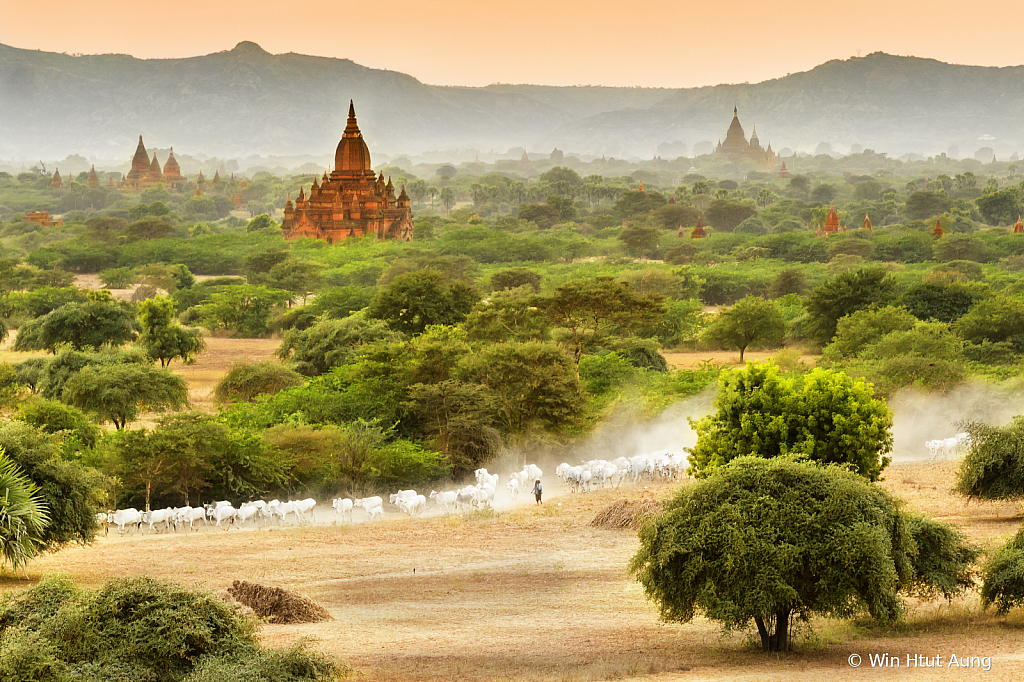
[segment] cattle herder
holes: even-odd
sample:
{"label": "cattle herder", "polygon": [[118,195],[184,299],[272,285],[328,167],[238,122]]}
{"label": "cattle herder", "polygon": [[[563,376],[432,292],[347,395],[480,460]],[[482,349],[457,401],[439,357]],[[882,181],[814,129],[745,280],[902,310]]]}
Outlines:
{"label": "cattle herder", "polygon": [[534,486],[532,491],[535,496],[536,504],[542,504],[542,497],[543,487],[540,479],[537,479]]}

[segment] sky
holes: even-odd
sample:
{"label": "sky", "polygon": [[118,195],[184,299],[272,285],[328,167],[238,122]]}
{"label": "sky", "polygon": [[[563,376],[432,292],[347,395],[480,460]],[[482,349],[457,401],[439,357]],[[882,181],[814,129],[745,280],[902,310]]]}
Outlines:
{"label": "sky", "polygon": [[292,0],[130,0],[112,3],[52,0],[41,3],[0,0],[0,43],[21,48],[70,53],[125,53],[141,58],[179,58],[227,50],[243,40],[254,41],[271,53],[291,52],[349,59],[365,66],[404,72],[428,84],[479,86],[495,83],[666,87],[673,88],[767,80],[810,69],[823,62],[881,51],[963,64],[1005,66],[1024,64],[1024,43],[1014,31],[1024,23],[1024,1],[989,0],[982,5],[956,0],[740,0],[719,3],[685,0],[573,0],[419,0],[296,2]]}

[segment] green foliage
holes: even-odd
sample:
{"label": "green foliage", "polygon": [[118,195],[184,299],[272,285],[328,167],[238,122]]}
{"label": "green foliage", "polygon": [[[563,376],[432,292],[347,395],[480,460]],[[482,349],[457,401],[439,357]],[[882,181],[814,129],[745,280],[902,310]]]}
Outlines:
{"label": "green foliage", "polygon": [[502,445],[500,435],[494,427],[494,396],[482,385],[462,382],[452,379],[445,379],[434,383],[417,383],[410,386],[408,392],[409,400],[405,405],[419,421],[420,431],[431,438],[436,449],[445,455],[454,475],[465,475],[478,468],[497,453]]}
{"label": "green foliage", "polygon": [[49,513],[49,524],[37,537],[47,549],[57,549],[69,543],[88,543],[94,539],[97,526],[96,513],[104,508],[107,479],[99,472],[76,461],[67,461],[61,457],[64,434],[51,434],[22,421],[15,420],[0,426],[0,448],[39,489],[39,498]]}
{"label": "green foliage", "polygon": [[402,334],[394,331],[382,320],[367,319],[364,315],[351,315],[342,319],[321,318],[308,329],[293,329],[286,331],[277,354],[282,360],[287,360],[292,369],[304,376],[317,376],[328,372],[331,368],[346,364],[358,354],[359,348],[365,344],[381,341],[388,343],[400,341],[404,338]]}
{"label": "green foliage", "polygon": [[806,276],[803,270],[799,268],[787,268],[780,271],[773,280],[768,291],[768,298],[775,299],[791,294],[802,295],[806,288]]}
{"label": "green foliage", "polygon": [[126,304],[100,300],[81,303],[69,303],[23,326],[13,348],[18,351],[45,350],[55,354],[58,346],[67,345],[77,350],[100,347],[105,344],[119,346],[134,340],[137,335],[137,324],[132,310]]}
{"label": "green foliage", "polygon": [[188,389],[182,378],[162,368],[136,364],[101,365],[90,364],[79,371],[67,382],[61,396],[64,402],[96,415],[99,420],[112,422],[119,431],[136,419],[140,411],[157,411],[179,408],[188,404]]}
{"label": "green foliage", "polygon": [[270,216],[264,213],[254,217],[246,224],[246,232],[254,232],[268,228],[279,227],[279,224],[274,221]]}
{"label": "green foliage", "polygon": [[732,231],[746,219],[756,214],[756,209],[752,202],[730,200],[732,199],[716,199],[710,203],[704,217],[709,224],[716,229],[726,231]]}
{"label": "green foliage", "polygon": [[269,322],[274,311],[289,299],[289,294],[283,290],[269,288],[265,286],[241,285],[227,287],[210,295],[209,302],[198,306],[196,312],[197,322],[212,331],[222,329],[243,337],[257,337],[266,335],[269,331]]}
{"label": "green foliage", "polygon": [[370,317],[383,320],[394,330],[410,335],[421,334],[429,325],[444,325],[457,324],[463,320],[480,297],[477,291],[458,282],[448,283],[441,274],[431,270],[420,270],[397,278],[379,292],[367,312]]}
{"label": "green foliage", "polygon": [[983,583],[981,591],[982,606],[986,608],[994,605],[998,614],[1006,614],[1013,608],[1024,605],[1024,526],[1007,543],[993,554],[983,567]]}
{"label": "green foliage", "polygon": [[287,388],[303,384],[303,377],[297,372],[274,361],[266,361],[251,363],[243,360],[233,364],[217,383],[213,393],[217,401],[224,403],[240,400],[249,401],[260,395],[276,393]]}
{"label": "green foliage", "polygon": [[896,287],[894,278],[883,270],[878,268],[864,268],[854,271],[838,275],[827,280],[811,292],[806,303],[811,331],[815,340],[823,345],[829,342],[835,335],[838,321],[845,316],[857,311],[874,306],[883,306],[889,303],[895,296]]}
{"label": "green foliage", "polygon": [[162,682],[195,682],[249,680],[260,682],[326,681],[335,679],[340,667],[301,646],[286,650],[265,650],[259,646],[256,620],[240,615],[231,605],[204,591],[146,577],[112,579],[96,590],[82,590],[64,576],[48,576],[33,588],[12,594],[0,602],[0,680],[50,680],[54,682],[151,680]]}
{"label": "green foliage", "polygon": [[1016,416],[1011,423],[1003,427],[993,427],[982,422],[969,422],[958,425],[970,434],[969,449],[960,466],[957,483],[957,492],[972,498],[994,500],[1019,499],[1024,497],[1024,417]]}
{"label": "green foliage", "polygon": [[314,300],[306,305],[290,308],[282,314],[276,323],[284,330],[294,329],[305,330],[316,324],[320,317],[326,316],[332,319],[342,319],[369,306],[375,296],[374,289],[368,287],[343,286],[339,287],[330,287],[319,290]]}
{"label": "green foliage", "polygon": [[857,311],[845,316],[838,321],[836,333],[832,340],[823,350],[823,358],[831,362],[840,362],[856,357],[867,348],[892,332],[911,330],[917,321],[912,314],[903,307],[886,306],[879,308],[871,308]]}
{"label": "green foliage", "polygon": [[174,358],[179,358],[186,364],[194,363],[196,356],[206,348],[206,343],[200,330],[184,328],[176,322],[176,307],[172,298],[158,296],[140,303],[138,307],[138,319],[141,330],[140,343],[150,358],[160,361],[162,367],[166,367]]}
{"label": "green foliage", "polygon": [[912,220],[925,220],[939,215],[948,212],[952,206],[952,202],[944,192],[937,192],[917,191],[910,194],[905,205],[905,215]]}
{"label": "green foliage", "polygon": [[982,554],[980,549],[970,544],[961,530],[955,527],[918,514],[904,513],[907,532],[917,549],[910,556],[913,567],[913,578],[903,584],[906,594],[925,599],[933,598],[940,595],[950,601],[956,596],[975,586],[973,565]]}
{"label": "green foliage", "polygon": [[1021,200],[1019,189],[1012,187],[983,195],[976,200],[978,210],[987,222],[992,225],[1013,225],[1017,219],[1024,211],[1024,204]]}
{"label": "green foliage", "polygon": [[[15,569],[21,568],[44,548],[46,543],[43,534],[49,522],[48,509],[39,494],[39,487],[29,479],[15,461],[4,452],[0,450],[0,487],[4,492],[0,497],[0,558]],[[0,653],[4,651],[3,639],[0,637]],[[0,661],[5,658],[0,655]]]}
{"label": "green foliage", "polygon": [[978,344],[988,341],[993,342],[1009,342],[1017,353],[1024,353],[1024,307],[1020,300],[1003,296],[993,296],[980,301],[955,323],[954,328],[965,340]]}
{"label": "green foliage", "polygon": [[82,369],[89,365],[149,364],[150,360],[143,351],[135,347],[124,349],[113,349],[106,347],[92,353],[70,350],[64,350],[49,359],[30,360],[21,364],[27,368],[24,374],[26,381],[34,381],[38,392],[43,397],[49,399],[61,399],[67,382]]}
{"label": "green foliage", "polygon": [[913,315],[923,320],[932,319],[943,322],[952,323],[967,313],[982,297],[974,288],[958,283],[922,282],[906,290],[902,296],[902,303]]}
{"label": "green foliage", "polygon": [[105,270],[99,273],[99,279],[106,288],[123,289],[130,287],[136,282],[137,278],[135,271],[131,268],[115,268]]}
{"label": "green foliage", "polygon": [[470,340],[477,342],[499,342],[504,340],[525,341],[546,341],[550,335],[550,325],[548,321],[533,303],[532,288],[524,286],[515,289],[495,291],[488,299],[478,302],[466,319],[463,325]]}
{"label": "green foliage", "polygon": [[462,358],[456,371],[456,379],[485,386],[493,397],[493,417],[505,433],[516,436],[540,429],[558,430],[571,425],[578,420],[580,398],[578,382],[571,359],[559,348],[553,344],[534,342],[507,342],[487,346],[478,352]]}
{"label": "green foliage", "polygon": [[742,299],[729,309],[720,312],[705,330],[704,337],[707,342],[718,347],[735,348],[740,351],[740,362],[742,362],[746,348],[752,344],[770,346],[781,343],[785,329],[785,323],[779,310],[773,303],[760,297],[749,296]]}
{"label": "green foliage", "polygon": [[939,261],[966,260],[980,262],[987,262],[991,257],[985,244],[978,236],[971,234],[951,234],[935,240],[933,248],[934,258]]}
{"label": "green foliage", "polygon": [[95,447],[100,437],[100,430],[82,411],[54,400],[48,400],[44,398],[36,398],[21,403],[15,418],[50,434],[65,432],[68,438],[87,448]]}
{"label": "green foliage", "polygon": [[892,413],[882,401],[874,398],[871,385],[851,379],[842,372],[817,369],[800,378],[782,379],[774,363],[748,363],[746,367],[721,373],[714,413],[690,423],[698,434],[698,441],[689,458],[692,472],[698,476],[707,476],[717,467],[739,457],[750,455],[767,459],[796,455],[824,464],[842,464],[871,481],[877,481],[891,460],[884,455],[892,450]]}
{"label": "green foliage", "polygon": [[629,568],[658,606],[664,620],[689,622],[699,613],[729,629],[743,628],[755,621],[764,651],[788,651],[791,619],[821,615],[844,618],[866,611],[881,622],[897,621],[906,609],[900,594],[958,593],[971,584],[965,563],[976,554],[955,532],[942,531],[936,522],[916,522],[916,533],[894,499],[884,491],[837,467],[819,467],[782,459],[768,461],[745,456],[718,470],[708,479],[682,488],[661,514],[640,530],[640,547]]}
{"label": "green foliage", "polygon": [[629,219],[645,215],[667,203],[667,199],[663,194],[653,191],[625,191],[613,206],[614,213],[621,219]]}
{"label": "green foliage", "polygon": [[533,270],[523,267],[518,267],[501,270],[496,272],[491,275],[490,282],[491,288],[495,291],[499,291],[518,288],[524,286],[530,287],[534,293],[540,293],[540,286],[543,276]]}

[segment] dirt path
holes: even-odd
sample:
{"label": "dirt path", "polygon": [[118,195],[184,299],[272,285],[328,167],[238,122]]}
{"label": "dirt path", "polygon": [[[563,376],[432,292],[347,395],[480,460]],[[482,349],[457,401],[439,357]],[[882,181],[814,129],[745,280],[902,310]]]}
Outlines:
{"label": "dirt path", "polygon": [[[835,674],[845,679],[946,679],[951,670],[879,670],[850,668],[846,661],[850,653],[868,653],[993,656],[991,672],[965,671],[994,680],[1014,679],[1024,668],[1024,613],[1000,620],[978,611],[976,595],[950,605],[914,604],[908,625],[896,629],[822,620],[798,637],[798,651],[782,657],[765,657],[752,646],[748,634],[722,635],[718,627],[701,619],[687,625],[659,623],[656,610],[625,570],[638,542],[633,532],[599,530],[585,525],[603,506],[620,497],[641,494],[663,497],[672,493],[670,484],[568,495],[551,482],[544,507],[524,502],[505,513],[390,520],[382,523],[329,525],[330,508],[318,512],[323,525],[295,528],[110,538],[43,557],[31,565],[32,576],[58,570],[95,585],[111,575],[148,574],[220,590],[238,578],[304,591],[325,606],[335,619],[327,623],[263,627],[263,637],[267,644],[282,645],[313,635],[317,647],[356,666],[368,681],[487,680],[759,680],[784,679],[819,680]],[[1003,540],[1022,520],[1015,505],[968,504],[950,496],[947,481],[954,463],[893,466],[884,485],[906,499],[913,508],[962,524],[973,539],[989,545]],[[0,586],[9,590],[24,583],[11,579]]]}

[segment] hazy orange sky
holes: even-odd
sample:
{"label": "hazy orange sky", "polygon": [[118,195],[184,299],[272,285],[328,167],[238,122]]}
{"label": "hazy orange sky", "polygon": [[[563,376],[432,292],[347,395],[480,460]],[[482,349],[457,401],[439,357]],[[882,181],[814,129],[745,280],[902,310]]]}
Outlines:
{"label": "hazy orange sky", "polygon": [[596,0],[569,2],[554,0],[418,0],[306,2],[275,0],[124,0],[109,2],[0,0],[0,43],[23,48],[72,53],[126,53],[142,58],[187,57],[230,49],[241,40],[252,40],[273,53],[292,52],[349,59],[367,66],[405,72],[429,84],[478,86],[496,82],[563,85],[582,84],[684,87],[732,82],[756,82],[808,69],[822,62],[878,51],[933,58],[953,63],[1001,66],[1024,64],[1024,43],[1016,32],[1024,22],[1024,1],[990,0],[982,4],[953,0],[738,0],[718,2]]}

